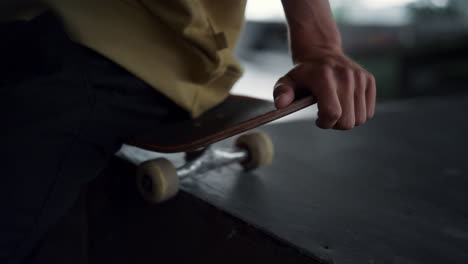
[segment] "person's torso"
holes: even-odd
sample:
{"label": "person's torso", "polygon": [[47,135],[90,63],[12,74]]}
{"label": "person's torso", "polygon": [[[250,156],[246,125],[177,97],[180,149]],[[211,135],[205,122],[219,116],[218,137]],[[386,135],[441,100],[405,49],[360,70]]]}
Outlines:
{"label": "person's torso", "polygon": [[111,59],[167,96],[195,116],[217,104],[227,96],[231,87],[241,75],[242,69],[233,56],[235,46],[243,24],[245,0],[79,0],[45,0],[62,19],[71,38]]}

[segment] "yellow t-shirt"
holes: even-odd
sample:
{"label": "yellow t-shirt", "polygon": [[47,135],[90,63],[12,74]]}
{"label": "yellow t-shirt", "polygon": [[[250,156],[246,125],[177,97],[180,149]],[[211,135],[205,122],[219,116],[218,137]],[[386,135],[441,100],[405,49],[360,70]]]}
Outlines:
{"label": "yellow t-shirt", "polygon": [[233,56],[235,46],[243,24],[246,0],[44,0],[62,19],[71,38],[111,59],[168,97],[195,117],[225,99],[231,87],[240,77],[242,73],[241,67]]}

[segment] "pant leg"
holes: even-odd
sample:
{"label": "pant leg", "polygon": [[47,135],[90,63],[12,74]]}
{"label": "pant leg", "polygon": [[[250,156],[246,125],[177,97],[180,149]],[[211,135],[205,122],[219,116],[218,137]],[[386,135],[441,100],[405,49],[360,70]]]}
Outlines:
{"label": "pant leg", "polygon": [[69,210],[59,219],[57,223],[51,225],[50,227],[24,263],[27,264],[32,263],[36,264],[40,263],[49,264],[86,264],[90,261],[88,252],[90,248],[92,241],[88,241],[89,237],[88,230],[88,212],[87,193],[86,189],[82,190],[79,198]]}
{"label": "pant leg", "polygon": [[73,43],[69,40],[55,17],[48,14],[20,26],[11,39],[10,43],[2,43],[0,52],[5,59],[2,63],[0,77],[0,122],[3,127],[0,135],[0,169],[1,173],[0,196],[0,263],[20,263],[29,258],[34,264],[34,257],[30,256],[47,232],[72,206],[78,197],[82,187],[98,175],[112,155],[119,149],[124,139],[143,130],[150,130],[176,119],[188,118],[187,114],[162,95],[112,62],[89,50]]}

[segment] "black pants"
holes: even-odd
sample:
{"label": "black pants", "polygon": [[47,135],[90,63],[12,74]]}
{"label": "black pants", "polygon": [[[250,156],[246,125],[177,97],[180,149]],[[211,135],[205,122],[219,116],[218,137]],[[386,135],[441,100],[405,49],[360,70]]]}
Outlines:
{"label": "black pants", "polygon": [[96,177],[113,154],[118,150],[125,139],[140,132],[155,129],[167,122],[188,118],[187,114],[158,92],[117,65],[96,53],[69,40],[60,23],[52,14],[46,14],[30,22],[18,22],[0,25],[0,213],[0,263],[37,262],[35,256],[49,230],[63,218],[77,200],[84,185]]}

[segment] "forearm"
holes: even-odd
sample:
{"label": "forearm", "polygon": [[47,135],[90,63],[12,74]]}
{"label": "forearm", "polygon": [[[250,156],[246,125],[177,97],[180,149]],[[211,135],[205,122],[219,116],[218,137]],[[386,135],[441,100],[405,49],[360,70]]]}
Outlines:
{"label": "forearm", "polygon": [[282,0],[288,22],[293,60],[295,64],[292,70],[278,80],[275,86],[274,93],[275,105],[279,108],[285,108],[293,103],[299,91],[309,93],[317,100],[318,112],[317,126],[326,129],[348,130],[363,124],[375,115],[375,105],[376,89],[375,78],[368,72],[345,55],[342,50],[340,33],[334,20],[328,0]]}
{"label": "forearm", "polygon": [[341,52],[341,38],[336,24],[333,18],[329,2],[328,0],[282,0],[289,28],[290,42],[293,59],[295,61],[315,48]]}

